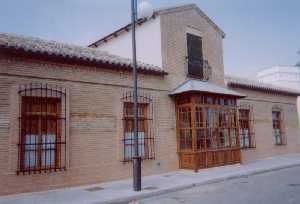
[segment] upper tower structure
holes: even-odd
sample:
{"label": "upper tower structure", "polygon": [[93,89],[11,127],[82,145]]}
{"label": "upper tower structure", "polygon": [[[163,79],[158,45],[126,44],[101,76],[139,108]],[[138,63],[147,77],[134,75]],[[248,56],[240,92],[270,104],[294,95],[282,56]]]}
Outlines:
{"label": "upper tower structure", "polygon": [[[171,90],[188,79],[196,79],[222,85],[224,85],[223,46],[223,39],[225,35],[223,31],[195,4],[188,4],[155,10],[151,19],[139,19],[137,29],[137,57],[139,61],[154,65],[161,68],[164,71],[168,72],[167,80]],[[131,33],[132,25],[128,24],[112,33],[89,45],[91,47],[128,58],[132,58],[131,47]]]}

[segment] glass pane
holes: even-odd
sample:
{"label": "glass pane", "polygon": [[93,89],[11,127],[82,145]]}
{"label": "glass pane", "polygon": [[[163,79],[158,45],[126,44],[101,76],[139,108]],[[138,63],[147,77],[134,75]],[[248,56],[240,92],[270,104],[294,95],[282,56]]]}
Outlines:
{"label": "glass pane", "polygon": [[138,147],[139,151],[139,156],[144,157],[145,155],[145,136],[144,132],[138,132],[138,145],[139,143]]}
{"label": "glass pane", "polygon": [[184,150],[187,149],[191,149],[192,147],[192,133],[191,129],[184,129],[180,131],[180,149]]}
{"label": "glass pane", "polygon": [[47,168],[48,167],[54,166],[56,158],[55,159],[56,149],[56,135],[54,134],[48,134],[46,135],[42,135],[42,143],[43,143],[42,147],[41,158],[42,166]]}
{"label": "glass pane", "polygon": [[25,152],[24,167],[27,168],[32,168],[36,167],[37,163],[37,152],[38,136],[36,135],[25,135]]}
{"label": "glass pane", "polygon": [[[126,132],[125,135],[124,146],[125,144],[124,155],[125,159],[130,160],[134,155],[134,132]],[[145,133],[143,132],[138,132],[138,142],[139,156],[144,157],[145,155]]]}
{"label": "glass pane", "polygon": [[202,109],[203,111],[203,109],[199,107],[196,107],[195,112],[196,118],[195,116],[196,122],[195,120],[196,124],[195,123],[196,127],[197,128],[204,127],[204,121]]}
{"label": "glass pane", "polygon": [[228,129],[221,129],[220,134],[220,138],[219,147],[221,148],[230,146],[229,140]]}
{"label": "glass pane", "polygon": [[188,107],[181,107],[183,108],[179,108],[179,125],[180,133],[179,131],[180,137],[180,149],[184,150],[185,149],[191,149],[192,147],[192,139],[191,120],[191,109]]}
{"label": "glass pane", "polygon": [[274,129],[275,139],[276,144],[281,144],[282,140],[281,142],[281,134],[280,129]]}
{"label": "glass pane", "polygon": [[237,139],[237,133],[236,135],[237,131],[236,129],[231,129],[230,133],[231,135],[231,146],[233,147],[237,147],[238,146]]}
{"label": "glass pane", "polygon": [[127,132],[125,133],[124,142],[124,155],[125,159],[131,159],[133,154],[133,148],[132,148],[134,143],[133,136],[134,135],[133,132]]}
{"label": "glass pane", "polygon": [[203,129],[197,129],[196,132],[197,145],[197,149],[205,149],[205,137],[204,133],[205,135],[205,130]]}

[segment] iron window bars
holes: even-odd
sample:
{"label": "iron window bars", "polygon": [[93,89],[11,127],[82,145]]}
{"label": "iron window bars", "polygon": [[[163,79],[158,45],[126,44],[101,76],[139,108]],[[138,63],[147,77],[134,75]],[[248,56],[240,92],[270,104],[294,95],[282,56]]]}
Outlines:
{"label": "iron window bars", "polygon": [[62,170],[66,170],[66,90],[61,87],[38,83],[30,83],[32,84],[22,85],[19,88],[20,106],[19,129],[19,142],[18,147],[19,153],[17,174],[21,173],[26,174],[48,172]]}
{"label": "iron window bars", "polygon": [[189,33],[187,33],[187,54],[188,74],[189,77],[197,78],[201,80],[208,81],[211,76],[211,68],[208,63],[208,61],[203,59],[202,37],[194,35]]}
{"label": "iron window bars", "polygon": [[[139,156],[141,156],[143,160],[148,160],[155,159],[154,139],[152,127],[153,125],[153,100],[150,95],[142,94],[138,93],[138,142]],[[123,94],[122,100],[123,104],[123,162],[131,162],[134,155],[134,137],[133,128],[134,122],[133,93],[134,92],[130,91]]]}
{"label": "iron window bars", "polygon": [[275,145],[286,145],[287,143],[284,130],[283,116],[283,112],[281,108],[277,107],[273,107],[272,110],[272,118],[273,130],[273,134],[275,141]]}
{"label": "iron window bars", "polygon": [[251,148],[255,148],[256,146],[255,135],[254,128],[253,107],[250,105],[242,105],[240,106],[239,107],[239,123],[240,143],[240,147],[243,149]]}

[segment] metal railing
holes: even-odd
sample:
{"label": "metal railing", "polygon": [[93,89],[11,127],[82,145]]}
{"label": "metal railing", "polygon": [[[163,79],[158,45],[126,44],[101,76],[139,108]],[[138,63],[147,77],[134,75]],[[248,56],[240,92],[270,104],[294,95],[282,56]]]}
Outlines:
{"label": "metal railing", "polygon": [[212,73],[212,69],[207,60],[195,59],[196,58],[186,57],[188,66],[188,76],[190,77],[199,79],[204,81],[208,81],[211,77]]}

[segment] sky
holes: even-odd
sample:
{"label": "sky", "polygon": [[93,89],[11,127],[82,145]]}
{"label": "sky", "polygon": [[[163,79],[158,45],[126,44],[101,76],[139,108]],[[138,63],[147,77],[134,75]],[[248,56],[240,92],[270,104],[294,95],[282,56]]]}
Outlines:
{"label": "sky", "polygon": [[[293,65],[300,60],[300,55],[296,55],[300,48],[300,0],[147,0],[156,8],[191,3],[197,4],[226,34],[224,41],[224,59],[225,73],[238,76],[255,77],[257,71],[276,65]],[[130,21],[130,0],[1,0],[0,25],[0,32],[13,33],[85,46],[94,41],[124,25]]]}

